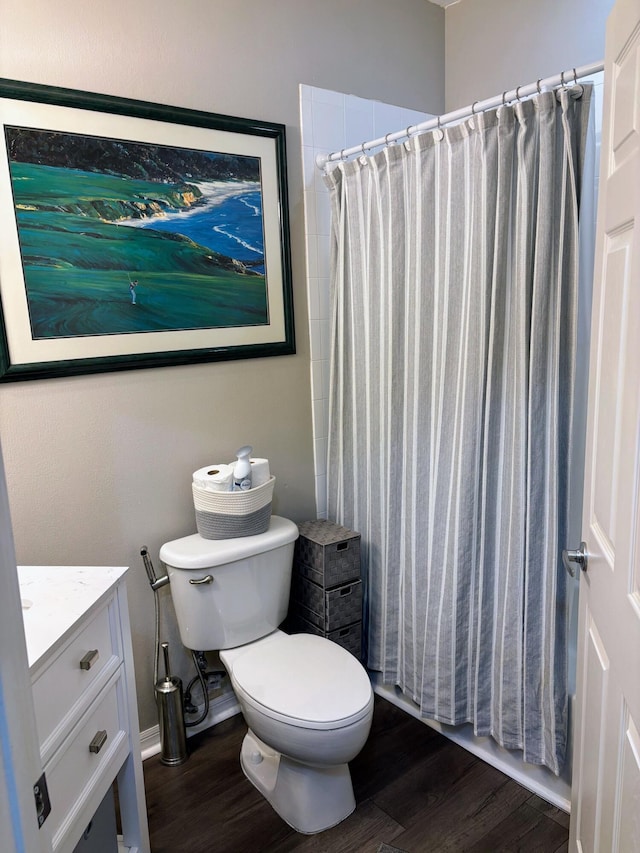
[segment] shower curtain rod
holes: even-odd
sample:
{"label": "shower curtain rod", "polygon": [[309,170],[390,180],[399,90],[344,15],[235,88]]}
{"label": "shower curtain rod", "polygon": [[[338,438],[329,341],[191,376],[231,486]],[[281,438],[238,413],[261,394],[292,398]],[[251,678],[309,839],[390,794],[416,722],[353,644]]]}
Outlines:
{"label": "shower curtain rod", "polygon": [[344,160],[355,154],[367,154],[371,149],[389,144],[403,138],[408,138],[414,134],[429,131],[471,116],[476,113],[504,105],[509,102],[521,99],[550,88],[572,84],[585,77],[604,70],[604,62],[601,61],[568,70],[523,86],[519,86],[512,90],[482,101],[477,101],[470,105],[399,131],[391,133],[368,142],[328,154],[318,154],[315,161],[318,168],[323,171],[329,163]]}

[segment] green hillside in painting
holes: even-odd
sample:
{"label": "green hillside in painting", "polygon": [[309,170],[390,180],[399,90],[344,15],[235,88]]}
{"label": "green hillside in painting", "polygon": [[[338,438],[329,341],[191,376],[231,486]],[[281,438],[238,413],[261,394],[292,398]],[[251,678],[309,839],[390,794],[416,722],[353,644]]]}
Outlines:
{"label": "green hillside in painting", "polygon": [[[253,325],[267,322],[265,277],[226,256],[219,255],[179,234],[122,224],[191,208],[202,200],[199,187],[184,180],[151,180],[55,165],[12,161],[10,166],[20,246],[33,338],[42,338]],[[137,305],[130,304],[129,279],[138,280]]]}

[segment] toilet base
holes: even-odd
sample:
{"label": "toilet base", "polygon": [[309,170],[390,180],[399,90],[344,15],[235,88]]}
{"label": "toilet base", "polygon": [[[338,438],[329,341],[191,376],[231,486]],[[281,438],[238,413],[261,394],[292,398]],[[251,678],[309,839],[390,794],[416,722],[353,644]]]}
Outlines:
{"label": "toilet base", "polygon": [[355,810],[355,801],[348,764],[326,767],[303,764],[277,752],[265,744],[249,729],[243,741],[240,760],[243,771],[249,780],[265,798],[285,822],[298,832],[305,834],[314,834],[335,826]]}

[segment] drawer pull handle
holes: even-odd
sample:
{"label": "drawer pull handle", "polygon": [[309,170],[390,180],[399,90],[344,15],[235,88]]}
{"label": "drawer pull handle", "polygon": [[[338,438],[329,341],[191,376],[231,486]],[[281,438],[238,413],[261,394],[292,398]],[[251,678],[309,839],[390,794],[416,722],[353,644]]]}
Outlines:
{"label": "drawer pull handle", "polygon": [[80,668],[83,670],[90,670],[93,664],[98,660],[99,656],[99,651],[96,649],[87,652],[84,656],[80,661]]}
{"label": "drawer pull handle", "polygon": [[106,730],[101,730],[96,733],[91,742],[89,746],[89,751],[96,754],[100,752],[107,740],[108,735]]}
{"label": "drawer pull handle", "polygon": [[212,575],[207,575],[200,579],[190,579],[188,584],[194,585],[211,584],[214,579]]}

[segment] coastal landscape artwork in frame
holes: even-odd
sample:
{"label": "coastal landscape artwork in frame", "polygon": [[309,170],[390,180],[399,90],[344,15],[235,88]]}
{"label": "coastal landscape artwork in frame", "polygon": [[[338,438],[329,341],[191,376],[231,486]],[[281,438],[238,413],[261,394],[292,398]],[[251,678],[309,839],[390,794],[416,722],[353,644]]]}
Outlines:
{"label": "coastal landscape artwork in frame", "polygon": [[0,79],[0,120],[2,127],[0,167],[0,382],[241,358],[283,355],[295,353],[287,200],[285,133],[284,125]]}

